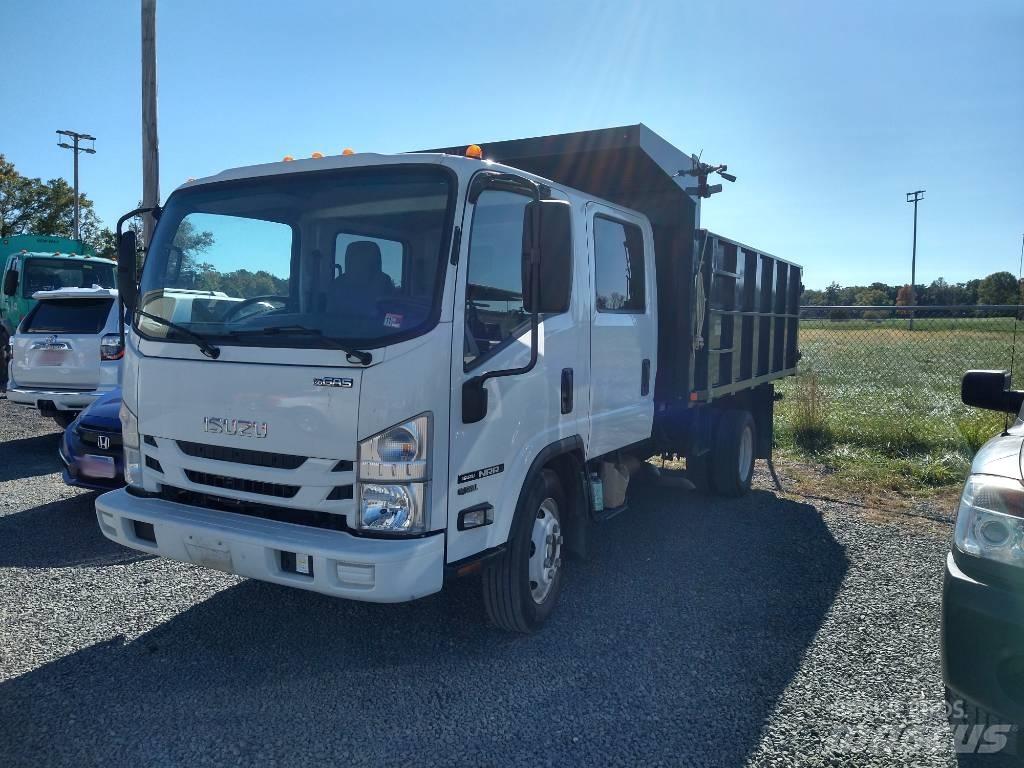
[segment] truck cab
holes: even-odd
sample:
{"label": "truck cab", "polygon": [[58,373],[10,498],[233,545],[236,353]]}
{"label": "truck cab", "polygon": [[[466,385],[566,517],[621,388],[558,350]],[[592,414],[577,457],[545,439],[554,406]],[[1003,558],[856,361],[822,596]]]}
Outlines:
{"label": "truck cab", "polygon": [[[164,205],[136,292],[121,290],[132,316],[126,327],[122,414],[126,488],[97,498],[97,518],[104,535],[131,548],[272,582],[352,599],[385,602],[412,600],[440,590],[447,578],[480,573],[488,614],[495,625],[530,632],[542,623],[558,600],[567,554],[584,555],[591,524],[624,508],[625,485],[644,459],[668,448],[709,451],[698,439],[685,447],[677,435],[691,433],[684,413],[702,401],[668,388],[672,405],[656,399],[656,381],[672,382],[659,354],[662,298],[657,229],[647,213],[512,164],[489,161],[473,147],[397,155],[355,154],[236,169],[179,187]],[[235,300],[225,310],[184,318],[169,313],[167,297],[202,285]],[[679,247],[688,255],[694,245],[695,200],[690,205]],[[669,170],[651,160],[661,182],[684,197]],[[659,152],[670,146],[641,125],[641,137]],[[757,451],[751,419],[748,475]],[[135,283],[124,259],[121,285]],[[691,162],[675,150],[663,163]]]}

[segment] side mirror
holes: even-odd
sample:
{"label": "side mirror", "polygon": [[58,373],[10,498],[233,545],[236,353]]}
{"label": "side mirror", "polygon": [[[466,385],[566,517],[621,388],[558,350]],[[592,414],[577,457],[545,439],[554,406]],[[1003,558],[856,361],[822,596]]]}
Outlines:
{"label": "side mirror", "polygon": [[484,385],[485,380],[479,376],[475,376],[463,382],[462,391],[462,421],[466,424],[476,423],[482,420],[486,415],[488,407],[488,392]]}
{"label": "side mirror", "polygon": [[1024,391],[1010,390],[1011,382],[1010,374],[1006,371],[996,370],[976,370],[965,373],[961,385],[961,398],[963,403],[970,406],[1007,413],[1018,413],[1024,403]]}
{"label": "side mirror", "polygon": [[18,272],[13,269],[9,269],[4,276],[3,285],[3,294],[9,296],[13,296],[16,294],[18,285]]}
{"label": "side mirror", "polygon": [[[571,206],[568,201],[556,200],[541,200],[532,202],[526,207],[523,230],[523,261],[522,270],[524,294],[524,308],[526,312],[540,314],[557,314],[569,310],[572,281],[573,258],[571,228]],[[532,245],[537,247],[539,259],[536,296],[533,289],[534,285],[530,277]],[[539,231],[534,233],[534,210],[539,207]]]}
{"label": "side mirror", "polygon": [[138,290],[136,268],[136,252],[137,244],[135,231],[127,230],[121,234],[118,243],[118,264],[117,268],[118,290],[123,304],[129,313],[133,313],[137,304]]}

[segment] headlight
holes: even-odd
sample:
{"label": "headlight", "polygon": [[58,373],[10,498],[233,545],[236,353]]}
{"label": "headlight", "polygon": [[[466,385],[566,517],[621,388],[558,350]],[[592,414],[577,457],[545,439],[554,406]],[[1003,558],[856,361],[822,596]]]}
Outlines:
{"label": "headlight", "polygon": [[428,479],[428,463],[430,414],[423,414],[409,421],[390,428],[361,442],[359,446],[359,476],[361,480],[410,481]]}
{"label": "headlight", "polygon": [[428,486],[429,476],[430,414],[423,414],[413,419],[392,427],[359,443],[357,525],[361,530],[403,534],[419,534],[428,529]]}
{"label": "headlight", "polygon": [[119,411],[119,417],[121,422],[125,480],[128,485],[136,487],[142,487],[142,457],[140,447],[140,442],[138,422],[136,417],[122,401]]}
{"label": "headlight", "polygon": [[393,484],[360,483],[360,515],[359,526],[362,530],[407,534],[424,532],[426,528],[424,499],[425,483],[414,483],[405,485]]}
{"label": "headlight", "polygon": [[996,476],[982,475],[972,475],[967,481],[960,502],[957,517],[954,541],[958,549],[969,555],[1024,567],[1024,486],[1018,481]]}

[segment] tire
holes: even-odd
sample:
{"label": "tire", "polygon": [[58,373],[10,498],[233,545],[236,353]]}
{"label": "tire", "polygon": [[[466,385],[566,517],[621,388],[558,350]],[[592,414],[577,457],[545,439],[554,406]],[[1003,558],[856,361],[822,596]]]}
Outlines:
{"label": "tire", "polygon": [[744,410],[728,410],[722,412],[716,427],[711,455],[711,478],[714,488],[718,494],[729,497],[740,497],[749,492],[752,480],[756,445],[756,428],[751,414]]}
{"label": "tire", "polygon": [[708,452],[698,456],[686,458],[686,467],[685,474],[686,478],[692,482],[696,490],[705,493],[711,490],[710,453]]}
{"label": "tire", "polygon": [[538,629],[555,608],[561,589],[563,575],[562,558],[562,517],[567,509],[563,490],[555,472],[545,469],[531,483],[521,498],[514,517],[506,551],[486,564],[482,576],[483,598],[488,617],[495,626],[511,632],[530,633]]}
{"label": "tire", "polygon": [[52,416],[55,421],[62,429],[66,429],[74,421],[77,416],[77,412],[58,412]]}

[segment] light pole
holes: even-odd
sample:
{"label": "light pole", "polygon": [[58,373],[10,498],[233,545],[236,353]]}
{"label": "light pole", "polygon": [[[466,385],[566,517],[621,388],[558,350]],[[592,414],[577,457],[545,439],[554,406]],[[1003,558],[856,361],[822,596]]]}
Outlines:
{"label": "light pole", "polygon": [[64,130],[57,130],[56,134],[71,140],[70,144],[66,141],[58,141],[58,146],[73,150],[74,160],[73,185],[74,189],[74,238],[80,241],[80,217],[78,157],[80,153],[96,154],[93,144],[87,147],[81,146],[80,141],[95,142],[95,137],[87,134]]}
{"label": "light pole", "polygon": [[[916,280],[916,244],[917,222],[917,203],[924,198],[925,190],[919,190],[906,193],[906,199],[908,203],[913,203],[914,207],[913,241],[912,250],[912,277],[910,287],[910,301],[911,307],[916,306],[916,292],[915,288]],[[913,331],[914,311],[912,308],[910,312],[909,329]]]}

